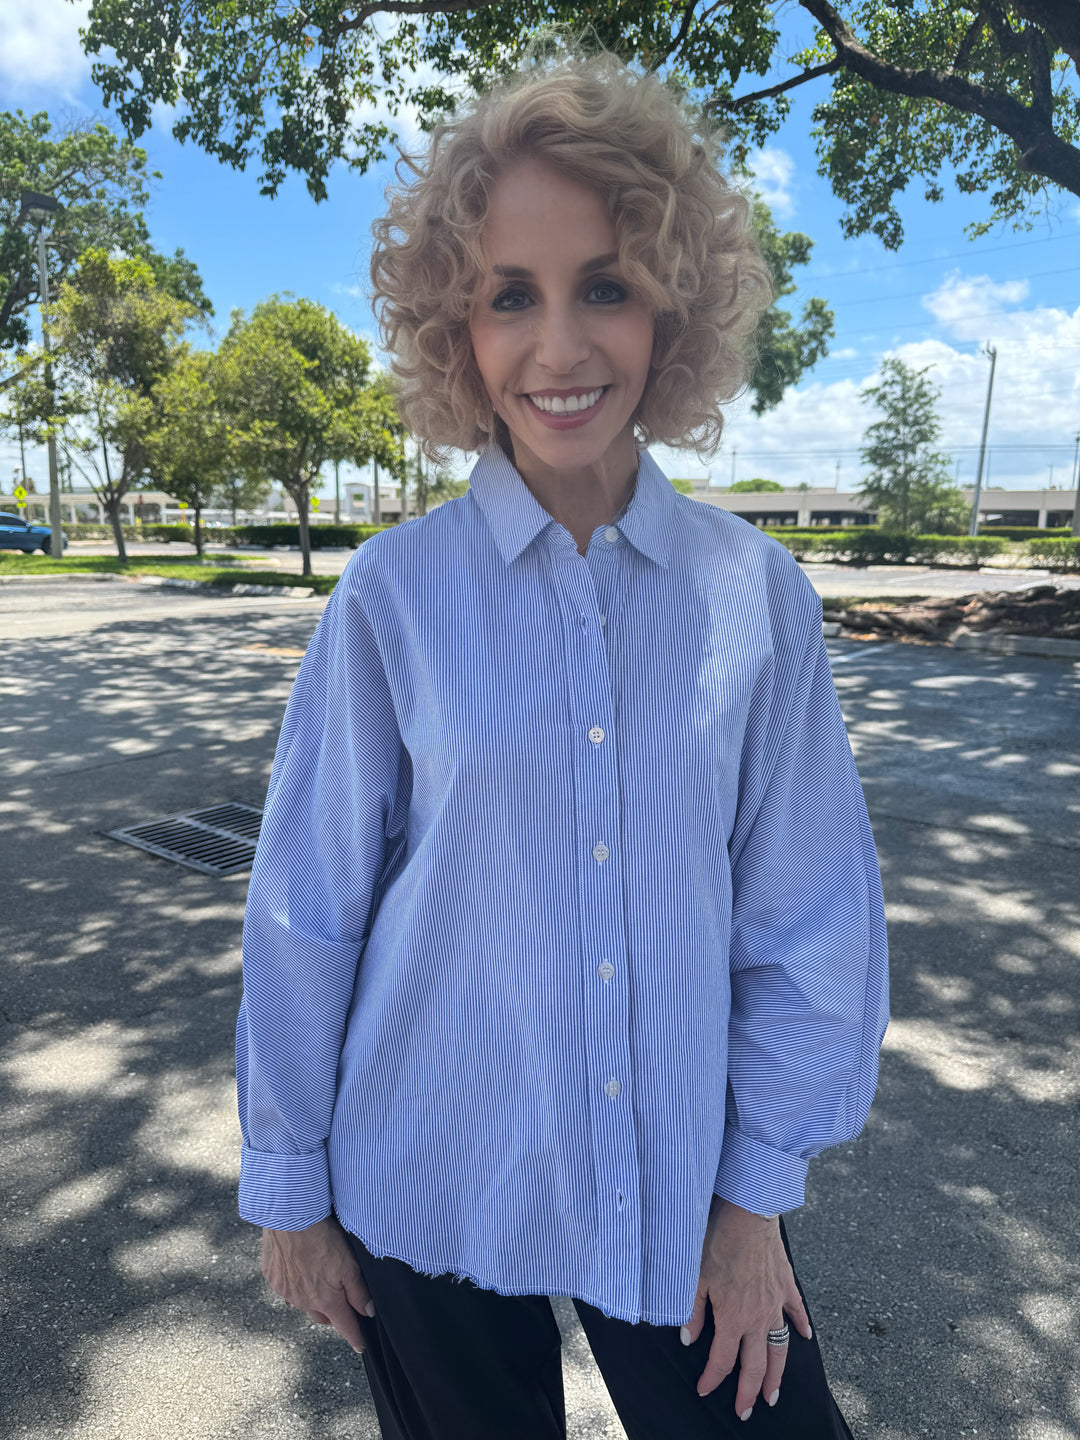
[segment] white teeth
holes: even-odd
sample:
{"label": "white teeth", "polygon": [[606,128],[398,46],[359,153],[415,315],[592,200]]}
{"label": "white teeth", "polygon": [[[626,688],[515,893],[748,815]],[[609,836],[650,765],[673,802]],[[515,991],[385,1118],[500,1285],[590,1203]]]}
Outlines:
{"label": "white teeth", "polygon": [[529,395],[530,400],[538,407],[550,413],[572,413],[589,408],[597,403],[605,387],[602,387],[579,397],[570,397],[564,401],[561,397],[540,397]]}

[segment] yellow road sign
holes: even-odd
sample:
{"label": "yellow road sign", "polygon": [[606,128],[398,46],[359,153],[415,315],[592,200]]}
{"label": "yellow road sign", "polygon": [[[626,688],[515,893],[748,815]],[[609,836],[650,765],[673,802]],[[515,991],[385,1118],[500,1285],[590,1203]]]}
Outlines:
{"label": "yellow road sign", "polygon": [[311,497],[310,505],[312,509],[318,511],[320,503],[319,497]]}
{"label": "yellow road sign", "polygon": [[20,504],[26,500],[28,492],[22,484],[16,486],[13,492],[15,499]]}

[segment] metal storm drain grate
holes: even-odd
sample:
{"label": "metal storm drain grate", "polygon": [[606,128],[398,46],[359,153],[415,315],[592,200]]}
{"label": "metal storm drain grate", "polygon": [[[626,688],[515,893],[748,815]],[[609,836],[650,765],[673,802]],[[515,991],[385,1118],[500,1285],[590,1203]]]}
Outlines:
{"label": "metal storm drain grate", "polygon": [[107,832],[110,837],[171,860],[206,874],[226,875],[251,867],[260,830],[262,810],[231,802],[209,808],[172,815],[161,819]]}

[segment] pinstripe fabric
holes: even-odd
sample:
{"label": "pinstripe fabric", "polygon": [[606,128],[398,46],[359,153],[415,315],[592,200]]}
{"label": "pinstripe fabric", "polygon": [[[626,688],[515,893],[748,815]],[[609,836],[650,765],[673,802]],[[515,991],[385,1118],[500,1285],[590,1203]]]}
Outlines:
{"label": "pinstripe fabric", "polygon": [[872,1099],[887,1011],[887,955],[880,877],[869,823],[822,641],[820,599],[785,549],[735,516],[678,494],[645,450],[623,515],[593,534],[585,556],[535,499],[504,452],[493,446],[478,458],[467,495],[369,539],[347,565],[300,667],[279,738],[247,903],[237,1065],[242,1132],[240,1214],[257,1224],[296,1230],[334,1212],[377,1255],[394,1255],[424,1274],[456,1273],[498,1293],[576,1295],[614,1318],[674,1326],[690,1318],[712,1192],[762,1214],[800,1206],[808,1158],[860,1131]]}

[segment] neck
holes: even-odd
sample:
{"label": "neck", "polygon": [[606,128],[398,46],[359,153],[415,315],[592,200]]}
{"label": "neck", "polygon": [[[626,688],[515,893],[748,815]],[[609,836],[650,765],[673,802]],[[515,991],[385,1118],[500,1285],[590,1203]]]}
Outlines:
{"label": "neck", "polygon": [[576,470],[556,469],[545,464],[535,456],[510,446],[510,458],[538,503],[573,536],[579,550],[583,553],[594,530],[599,526],[609,524],[625,505],[633,492],[639,465],[637,452],[631,440],[630,453],[626,454],[626,447],[613,447],[597,462]]}

